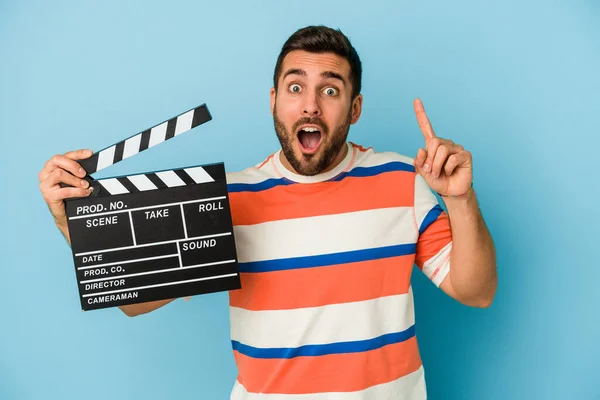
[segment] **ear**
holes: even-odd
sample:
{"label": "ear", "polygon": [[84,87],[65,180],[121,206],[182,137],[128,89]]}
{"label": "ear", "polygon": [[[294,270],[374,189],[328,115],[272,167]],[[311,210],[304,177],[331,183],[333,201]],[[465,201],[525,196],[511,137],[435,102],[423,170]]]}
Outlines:
{"label": "ear", "polygon": [[272,87],[270,91],[270,103],[271,113],[273,116],[274,112],[274,109],[276,96],[276,92],[274,87]]}
{"label": "ear", "polygon": [[351,124],[355,124],[359,120],[362,110],[362,103],[363,99],[362,94],[358,94],[354,100],[353,101],[351,107]]}

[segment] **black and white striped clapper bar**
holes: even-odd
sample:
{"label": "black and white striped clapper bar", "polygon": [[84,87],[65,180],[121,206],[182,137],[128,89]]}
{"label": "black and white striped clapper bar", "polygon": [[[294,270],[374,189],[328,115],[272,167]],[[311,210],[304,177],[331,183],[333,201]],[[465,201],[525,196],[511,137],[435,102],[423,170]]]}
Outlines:
{"label": "black and white striped clapper bar", "polygon": [[94,189],[90,197],[67,199],[66,212],[82,310],[90,310],[241,288],[224,167],[222,163],[96,180],[89,175],[194,128],[212,119],[206,105],[201,105],[94,154],[90,158],[80,161]]}

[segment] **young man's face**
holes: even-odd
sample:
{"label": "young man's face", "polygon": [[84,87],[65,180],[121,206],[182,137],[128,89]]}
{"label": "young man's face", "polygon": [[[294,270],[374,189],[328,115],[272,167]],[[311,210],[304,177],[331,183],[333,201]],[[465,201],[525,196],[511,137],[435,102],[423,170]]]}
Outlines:
{"label": "young man's face", "polygon": [[284,165],[303,175],[313,175],[330,170],[343,159],[347,151],[345,144],[350,125],[358,121],[363,100],[360,94],[352,101],[352,86],[350,82],[350,66],[347,60],[332,53],[312,53],[296,50],[287,54],[283,62],[277,90],[271,88],[271,107],[276,131],[285,157],[282,161]]}

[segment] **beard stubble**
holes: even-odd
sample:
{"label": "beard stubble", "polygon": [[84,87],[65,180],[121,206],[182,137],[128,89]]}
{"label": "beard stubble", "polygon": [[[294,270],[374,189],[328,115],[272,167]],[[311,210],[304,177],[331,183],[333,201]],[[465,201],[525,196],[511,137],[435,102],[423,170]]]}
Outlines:
{"label": "beard stubble", "polygon": [[[309,118],[307,117],[299,119],[294,125],[290,133],[277,115],[277,107],[275,102],[273,115],[275,130],[283,152],[288,161],[297,173],[301,175],[312,176],[316,175],[326,170],[334,161],[346,142],[349,131],[351,116],[351,107],[348,113],[346,120],[340,125],[335,128],[334,132],[330,136],[328,128],[320,118]],[[313,124],[320,127],[323,141],[321,146],[325,146],[322,150],[315,154],[301,154],[300,158],[297,158],[293,150],[293,142],[297,139],[296,134],[297,127],[304,124]]]}

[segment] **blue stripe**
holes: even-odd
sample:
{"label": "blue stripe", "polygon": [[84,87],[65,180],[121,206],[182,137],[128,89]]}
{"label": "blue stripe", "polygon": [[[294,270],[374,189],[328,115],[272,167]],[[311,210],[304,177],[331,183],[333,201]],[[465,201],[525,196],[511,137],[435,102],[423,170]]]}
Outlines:
{"label": "blue stripe", "polygon": [[253,358],[272,359],[288,359],[303,356],[320,356],[332,354],[358,353],[378,349],[387,345],[403,342],[415,336],[415,326],[413,325],[405,331],[387,334],[371,339],[365,340],[316,345],[307,345],[295,348],[258,348],[246,345],[232,339],[232,344],[233,350],[236,350],[245,355]]}
{"label": "blue stripe", "polygon": [[425,217],[423,221],[419,230],[419,234],[421,235],[438,217],[442,212],[443,211],[441,207],[439,205],[435,205],[428,213]]}
{"label": "blue stripe", "polygon": [[312,256],[289,258],[250,262],[238,263],[240,272],[255,273],[298,269],[355,262],[365,261],[412,254],[416,252],[416,244],[402,244],[391,246],[366,249],[337,253]]}
{"label": "blue stripe", "polygon": [[[388,172],[400,171],[415,172],[414,166],[401,162],[391,162],[382,165],[371,167],[357,167],[348,172],[343,173],[329,180],[332,181],[340,181],[347,177],[369,177]],[[271,189],[277,186],[295,184],[297,183],[284,178],[272,178],[259,183],[249,184],[251,183],[236,183],[228,184],[227,187],[229,192],[258,192]]]}
{"label": "blue stripe", "polygon": [[398,162],[392,162],[372,167],[357,167],[348,172],[343,173],[332,179],[332,181],[338,181],[343,179],[346,177],[369,177],[378,175],[384,173],[389,172],[402,171],[411,172],[415,172],[415,167],[409,164],[397,161]]}
{"label": "blue stripe", "polygon": [[244,183],[235,183],[227,185],[228,192],[257,192],[270,189],[277,186],[284,185],[289,185],[294,183],[294,182],[281,178],[272,178],[259,183],[252,184]]}

